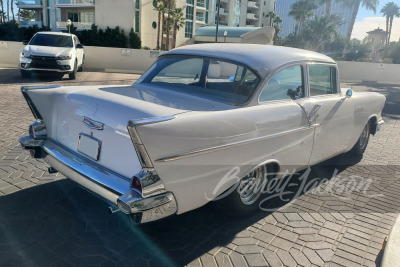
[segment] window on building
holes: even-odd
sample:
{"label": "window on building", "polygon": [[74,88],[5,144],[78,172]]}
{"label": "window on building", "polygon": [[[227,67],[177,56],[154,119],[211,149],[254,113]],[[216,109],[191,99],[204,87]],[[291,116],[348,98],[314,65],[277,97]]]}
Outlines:
{"label": "window on building", "polygon": [[202,12],[196,12],[196,21],[199,21],[204,22],[204,13]]}
{"label": "window on building", "polygon": [[192,38],[193,32],[193,22],[190,21],[186,21],[185,26],[185,37],[188,38]]}
{"label": "window on building", "polygon": [[193,6],[187,6],[186,9],[186,19],[191,20],[193,20],[193,16],[194,10]]}
{"label": "window on building", "polygon": [[135,8],[138,9],[140,8],[140,0],[135,0]]}
{"label": "window on building", "polygon": [[186,3],[189,4],[193,5],[194,4],[194,0],[186,0]]}
{"label": "window on building", "polygon": [[206,11],[205,16],[205,23],[208,24],[208,11]]}
{"label": "window on building", "polygon": [[264,87],[260,95],[259,100],[260,102],[276,100],[293,99],[298,99],[305,96],[304,91],[303,72],[301,66],[297,65],[288,67],[280,71],[272,77],[271,77],[267,83]]}
{"label": "window on building", "polygon": [[329,94],[333,94],[337,93],[336,80],[336,68],[334,67],[323,65],[315,64],[317,65],[309,65],[309,77],[310,91],[310,95],[313,96]]}
{"label": "window on building", "polygon": [[205,8],[206,7],[205,0],[197,0],[196,6],[197,5],[199,7],[204,7]]}
{"label": "window on building", "polygon": [[79,13],[77,12],[68,12],[68,19],[72,21],[73,22],[79,22]]}
{"label": "window on building", "polygon": [[135,32],[139,32],[140,30],[140,23],[139,25],[140,21],[140,15],[139,11],[135,11]]}

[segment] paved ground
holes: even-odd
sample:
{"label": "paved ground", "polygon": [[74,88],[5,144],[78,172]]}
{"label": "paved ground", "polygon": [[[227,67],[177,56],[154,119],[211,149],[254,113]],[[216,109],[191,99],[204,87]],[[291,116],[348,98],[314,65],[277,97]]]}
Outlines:
{"label": "paved ground", "polygon": [[[26,134],[28,125],[34,120],[18,88],[25,84],[53,84],[76,85],[99,84],[130,84],[136,79],[136,75],[83,72],[78,74],[77,81],[44,79],[22,80],[17,70],[0,69],[0,148],[0,264],[8,266],[67,266],[71,265],[94,266],[173,266],[177,265],[202,266],[354,266],[359,265],[374,266],[378,263],[383,240],[388,234],[399,211],[400,203],[400,135],[400,86],[376,84],[354,84],[352,89],[382,92],[388,97],[384,112],[386,127],[376,137],[371,137],[369,146],[363,158],[359,159],[347,156],[313,168],[309,178],[293,177],[288,186],[293,201],[289,204],[276,198],[267,203],[269,208],[276,207],[279,211],[263,212],[242,220],[229,218],[218,211],[212,204],[180,216],[175,216],[159,222],[135,227],[122,215],[109,216],[106,211],[107,205],[60,175],[51,175],[46,172],[47,167],[43,162],[31,159],[28,154],[19,147],[18,138]],[[297,196],[297,187],[292,185],[303,181],[313,183]],[[339,173],[331,179],[335,168]],[[330,179],[324,182],[325,177]]]}

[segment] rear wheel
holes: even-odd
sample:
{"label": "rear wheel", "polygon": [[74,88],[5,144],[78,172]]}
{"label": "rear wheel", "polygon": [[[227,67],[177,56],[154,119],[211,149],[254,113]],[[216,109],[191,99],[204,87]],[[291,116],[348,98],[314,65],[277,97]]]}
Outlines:
{"label": "rear wheel", "polygon": [[29,78],[30,76],[30,72],[25,70],[21,70],[21,76],[24,78]]}
{"label": "rear wheel", "polygon": [[353,148],[352,148],[351,152],[356,155],[361,156],[365,151],[367,147],[370,135],[370,123],[368,122],[365,126],[357,142]]}
{"label": "rear wheel", "polygon": [[72,80],[76,79],[77,67],[77,61],[75,61],[74,66],[74,68],[72,72],[70,73],[69,74],[69,79]]}
{"label": "rear wheel", "polygon": [[262,200],[263,189],[269,178],[275,177],[276,168],[274,168],[274,165],[265,165],[260,167],[259,167],[241,179],[240,183],[236,189],[231,194],[224,198],[220,200],[220,208],[226,213],[230,215],[235,217],[248,215],[255,212],[259,207],[259,205]]}

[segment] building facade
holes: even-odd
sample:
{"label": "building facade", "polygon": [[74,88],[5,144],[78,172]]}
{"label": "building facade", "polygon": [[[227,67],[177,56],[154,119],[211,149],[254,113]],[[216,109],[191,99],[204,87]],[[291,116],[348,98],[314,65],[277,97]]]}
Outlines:
{"label": "building facade", "polygon": [[[275,12],[280,16],[283,22],[281,24],[281,31],[278,36],[285,37],[290,34],[295,32],[296,20],[292,17],[288,15],[291,9],[291,5],[299,0],[276,0]],[[351,19],[352,12],[352,8],[345,6],[342,4],[333,0],[331,2],[331,7],[330,14],[336,14],[342,17],[343,24],[339,25],[338,29],[338,33],[342,35],[347,35]],[[314,10],[314,14],[317,16],[325,15],[325,5],[323,5]],[[300,30],[300,24],[299,27]]]}
{"label": "building facade", "polygon": [[[18,7],[22,9],[26,9],[35,11],[37,17],[32,21],[21,21],[20,24],[23,28],[35,25],[50,27],[52,31],[63,31],[67,30],[67,20],[70,19],[74,26],[79,30],[90,29],[93,24],[103,29],[107,27],[115,28],[117,25],[127,33],[133,28],[135,32],[139,35],[142,41],[142,46],[146,46],[155,49],[157,41],[158,19],[158,12],[154,10],[154,0],[119,0],[115,1],[105,0],[19,0]],[[210,0],[176,0],[176,7],[183,7],[186,20],[185,26],[178,31],[176,44],[179,45],[192,36],[197,28],[204,25],[209,24],[209,13],[211,6]],[[172,30],[169,37],[172,39]],[[163,37],[167,38],[165,32]]]}
{"label": "building facade", "polygon": [[[275,0],[220,0],[219,21],[220,25],[224,26],[235,27],[258,27],[269,26],[269,20],[267,16],[268,12],[274,11],[274,6]],[[216,7],[215,9],[211,10],[212,14],[216,17],[214,14],[218,11]]]}

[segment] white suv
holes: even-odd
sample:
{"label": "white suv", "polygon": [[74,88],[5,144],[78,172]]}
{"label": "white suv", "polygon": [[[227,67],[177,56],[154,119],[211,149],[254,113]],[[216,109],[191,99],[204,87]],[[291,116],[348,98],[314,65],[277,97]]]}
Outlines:
{"label": "white suv", "polygon": [[82,71],[84,64],[84,55],[83,46],[75,35],[71,34],[55,32],[37,32],[28,43],[24,42],[25,46],[20,55],[20,65],[21,75],[24,77],[29,77],[32,71],[42,71],[55,72],[59,73],[61,78],[64,74],[68,73],[70,79],[76,79],[76,71]]}

